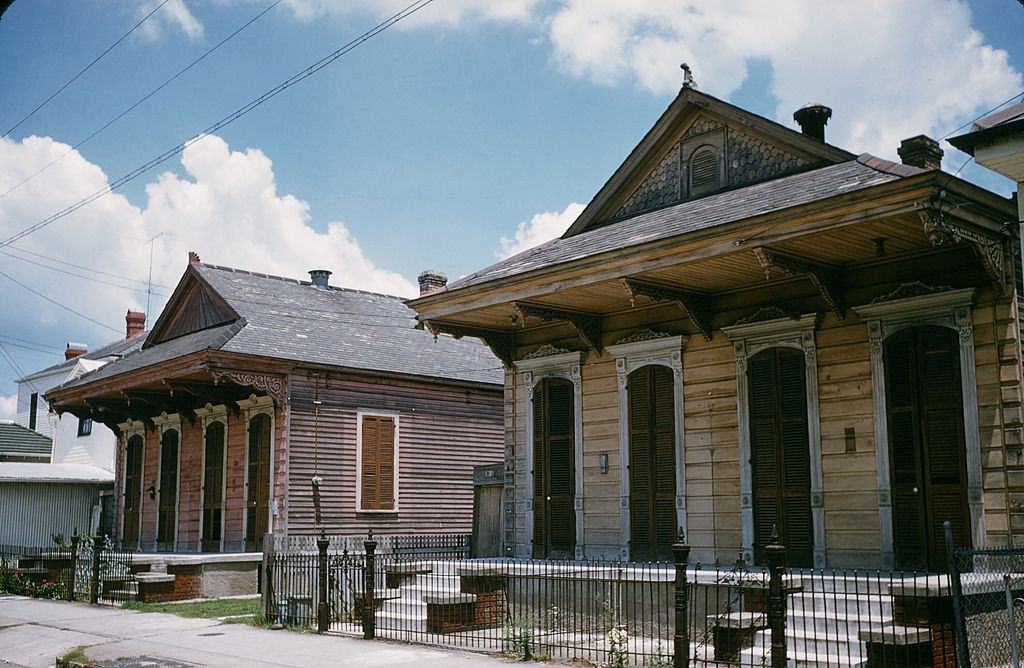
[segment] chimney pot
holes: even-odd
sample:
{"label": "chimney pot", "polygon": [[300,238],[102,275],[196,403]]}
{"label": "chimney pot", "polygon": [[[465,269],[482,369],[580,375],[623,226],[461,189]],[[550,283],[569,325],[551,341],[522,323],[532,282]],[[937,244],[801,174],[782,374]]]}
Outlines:
{"label": "chimney pot", "polygon": [[65,352],[65,359],[69,360],[82,355],[86,354],[88,350],[86,345],[81,343],[68,342]]}
{"label": "chimney pot", "polygon": [[802,134],[822,142],[825,142],[825,126],[832,114],[832,109],[826,106],[816,102],[810,102],[796,111],[793,115],[794,120],[800,125]]}
{"label": "chimney pot", "polygon": [[128,310],[125,318],[126,322],[126,340],[132,339],[145,331],[146,315],[144,312]]}
{"label": "chimney pot", "polygon": [[928,170],[940,169],[944,152],[937,141],[923,134],[903,140],[898,149],[898,153],[903,164],[917,167]]}
{"label": "chimney pot", "polygon": [[436,270],[429,269],[423,271],[418,278],[421,297],[431,294],[446,290],[448,279],[446,275]]}
{"label": "chimney pot", "polygon": [[308,272],[311,278],[311,282],[314,287],[322,289],[329,289],[329,278],[332,273],[331,271],[323,269],[315,269]]}

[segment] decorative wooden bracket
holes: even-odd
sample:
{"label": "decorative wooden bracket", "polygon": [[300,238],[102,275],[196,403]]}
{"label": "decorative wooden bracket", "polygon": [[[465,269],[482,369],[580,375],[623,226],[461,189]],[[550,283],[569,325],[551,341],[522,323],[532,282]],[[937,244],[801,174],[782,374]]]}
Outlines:
{"label": "decorative wooden bracket", "polygon": [[637,296],[643,296],[654,302],[660,302],[667,301],[675,303],[685,311],[688,318],[703,335],[707,341],[711,341],[713,336],[710,300],[706,295],[699,293],[637,280],[629,278],[623,278],[621,282],[633,307]]}
{"label": "decorative wooden bracket", "polygon": [[278,375],[257,373],[244,371],[215,369],[211,371],[217,385],[224,378],[238,385],[251,388],[255,390],[264,392],[272,398],[279,407],[283,407],[286,403],[287,397],[285,382],[284,378]]}
{"label": "decorative wooden bracket", "polygon": [[918,212],[923,224],[925,236],[933,246],[949,245],[968,242],[980,260],[985,271],[996,290],[1001,295],[1006,293],[1009,287],[1006,272],[1006,261],[1008,241],[964,226],[948,220],[940,208],[932,205],[924,205]]}
{"label": "decorative wooden bracket", "polygon": [[435,337],[439,334],[447,334],[456,339],[460,339],[466,336],[477,338],[484,342],[492,352],[503,364],[506,368],[510,368],[515,357],[515,334],[513,333],[476,327],[452,324],[436,321],[422,321],[423,326]]}
{"label": "decorative wooden bracket", "polygon": [[843,302],[841,284],[841,272],[837,267],[805,258],[794,254],[766,247],[753,248],[754,255],[767,274],[774,269],[786,276],[805,276],[810,279],[826,303],[840,320],[845,319],[845,306]]}
{"label": "decorative wooden bracket", "polygon": [[553,309],[548,307],[520,302],[514,302],[513,307],[520,322],[525,326],[525,320],[531,317],[539,319],[544,323],[559,321],[568,323],[583,342],[585,346],[598,353],[601,353],[601,344],[602,324],[600,315],[590,313]]}

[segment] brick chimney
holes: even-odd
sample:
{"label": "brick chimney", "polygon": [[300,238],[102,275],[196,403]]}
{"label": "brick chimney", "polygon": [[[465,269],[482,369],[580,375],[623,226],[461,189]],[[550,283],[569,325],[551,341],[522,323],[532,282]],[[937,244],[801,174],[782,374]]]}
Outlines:
{"label": "brick chimney", "polygon": [[448,279],[446,275],[435,270],[429,269],[423,271],[418,278],[421,297],[431,294],[446,290]]}
{"label": "brick chimney", "polygon": [[144,312],[128,310],[126,316],[126,340],[132,339],[145,331],[146,315]]}
{"label": "brick chimney", "polygon": [[65,352],[65,359],[69,360],[82,355],[86,354],[88,350],[86,345],[81,343],[68,342]]}
{"label": "brick chimney", "polygon": [[816,102],[810,102],[796,111],[793,115],[794,120],[800,125],[802,134],[811,138],[824,142],[825,140],[825,126],[832,114],[832,109],[826,106]]}
{"label": "brick chimney", "polygon": [[919,135],[902,141],[898,149],[898,154],[904,164],[913,166],[928,170],[940,169],[944,152],[937,141],[924,135]]}

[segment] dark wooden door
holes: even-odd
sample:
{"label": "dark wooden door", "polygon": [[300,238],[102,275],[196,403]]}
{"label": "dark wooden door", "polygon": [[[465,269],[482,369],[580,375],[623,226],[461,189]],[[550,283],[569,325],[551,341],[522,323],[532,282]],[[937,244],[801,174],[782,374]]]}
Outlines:
{"label": "dark wooden door", "polygon": [[127,547],[138,546],[141,515],[142,489],[142,464],[144,445],[144,438],[137,434],[129,438],[126,446],[125,465],[124,498],[123,504],[124,512],[122,538],[122,543]]}
{"label": "dark wooden door", "polygon": [[630,553],[633,560],[652,560],[667,559],[672,556],[671,547],[677,536],[677,520],[675,508],[675,449],[674,386],[672,371],[664,366],[644,366],[630,374],[628,379],[629,419],[630,542]]}
{"label": "dark wooden door", "polygon": [[894,541],[896,567],[903,569],[947,570],[947,562],[943,526],[944,521],[951,520],[955,546],[970,546],[971,542],[967,497],[965,450],[958,335],[953,329],[936,326],[920,326],[903,330],[886,339],[884,350]]}
{"label": "dark wooden door", "polygon": [[222,422],[216,421],[208,424],[205,431],[204,454],[202,523],[201,551],[219,551],[221,547],[221,538],[223,522],[224,482],[225,427]]}
{"label": "dark wooden door", "polygon": [[163,432],[161,439],[159,485],[158,521],[157,532],[157,549],[169,551],[174,549],[175,544],[177,520],[178,484],[179,432],[174,429],[169,429]]}
{"label": "dark wooden door", "polygon": [[263,535],[267,533],[269,523],[271,420],[268,415],[261,413],[254,416],[249,420],[248,431],[247,465],[248,465],[247,495],[246,551],[256,551],[260,549]]}
{"label": "dark wooden door", "polygon": [[772,527],[777,527],[780,542],[787,548],[787,564],[794,567],[813,567],[813,532],[810,498],[810,465],[804,355],[802,351],[784,347],[772,347],[752,356],[748,363],[749,412],[754,521],[754,554],[756,563],[763,564],[765,560],[764,549],[771,541]]}
{"label": "dark wooden door", "polygon": [[534,465],[534,556],[541,558],[570,558],[574,556],[575,544],[575,513],[574,509],[575,481],[573,384],[563,379],[548,378],[541,381],[535,388],[533,401]]}

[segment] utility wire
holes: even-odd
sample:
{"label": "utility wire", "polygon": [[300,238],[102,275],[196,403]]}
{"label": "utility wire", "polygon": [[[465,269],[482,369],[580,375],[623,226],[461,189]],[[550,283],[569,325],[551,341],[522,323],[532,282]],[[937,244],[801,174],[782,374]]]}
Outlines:
{"label": "utility wire", "polygon": [[34,347],[26,344],[22,344],[9,341],[1,342],[9,346],[13,346],[24,350],[44,355],[51,356],[55,355],[55,351]]}
{"label": "utility wire", "polygon": [[121,334],[122,330],[110,326],[100,321],[94,319],[51,298],[16,279],[4,272],[0,271],[0,276],[4,277],[30,292],[55,305],[93,323],[115,332]]}
{"label": "utility wire", "polygon": [[[15,372],[18,378],[27,378],[28,374],[21,368],[14,357],[6,348],[4,344],[0,341],[0,355]],[[31,381],[25,381],[33,392],[38,392],[38,390]]]}
{"label": "utility wire", "polygon": [[192,144],[230,124],[290,87],[311,76],[359,46],[395,24],[431,4],[435,0],[417,0],[417,1],[383,21],[322,59],[283,82],[189,139],[174,147],[83,199],[15,234],[1,241],[0,247],[4,247],[41,229],[72,213],[124,185],[178,154]]}
{"label": "utility wire", "polygon": [[71,84],[75,81],[112,50],[123,41],[165,5],[170,0],[163,0],[160,4],[147,14],[128,31],[95,58],[89,64],[61,86],[53,93],[39,104],[28,114],[0,136],[2,138],[7,136],[41,109]]}
{"label": "utility wire", "polygon": [[[8,251],[14,251],[54,262],[92,273],[144,285],[148,284],[147,280],[135,279],[119,274],[113,273],[78,264],[18,247],[8,247]],[[174,289],[170,286],[154,283],[152,286],[168,290]]]}
{"label": "utility wire", "polygon": [[4,334],[0,334],[0,338],[25,343],[58,352],[63,352],[63,349],[40,342]]}
{"label": "utility wire", "polygon": [[[5,250],[0,250],[0,254],[15,259],[53,271],[58,272],[78,278],[134,292],[145,294],[151,293],[145,287],[135,287],[120,284],[100,278],[95,277],[48,265],[44,263],[15,255]],[[162,297],[168,296],[166,294],[152,290],[152,294]]]}
{"label": "utility wire", "polygon": [[1024,100],[1024,91],[1020,91],[989,110],[984,112],[972,119],[948,132],[941,137],[940,140],[945,140],[956,132],[972,124],[976,121],[990,114],[1008,104],[1020,96]]}
{"label": "utility wire", "polygon": [[77,150],[174,81],[260,18],[284,0],[276,0],[259,13],[182,69],[109,121],[83,139],[63,153],[40,168],[0,195],[0,200],[19,188],[23,185],[65,158],[69,154]]}

